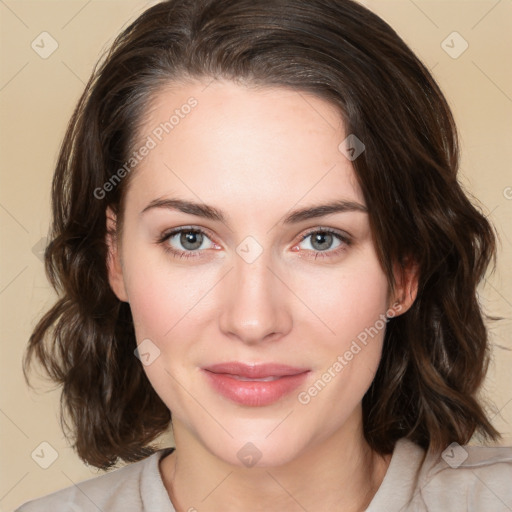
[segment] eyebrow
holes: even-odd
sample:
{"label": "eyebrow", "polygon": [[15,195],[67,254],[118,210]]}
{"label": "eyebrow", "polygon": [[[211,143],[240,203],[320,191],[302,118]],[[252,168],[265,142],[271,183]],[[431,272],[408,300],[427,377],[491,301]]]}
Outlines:
{"label": "eyebrow", "polygon": [[[282,221],[285,224],[295,224],[310,219],[321,217],[335,213],[352,212],[368,212],[367,207],[357,202],[344,200],[338,200],[324,204],[310,206],[294,210],[286,215]],[[160,198],[152,201],[141,211],[141,215],[152,209],[165,209],[174,210],[215,221],[226,223],[226,217],[218,208],[204,204],[184,200],[169,198]]]}

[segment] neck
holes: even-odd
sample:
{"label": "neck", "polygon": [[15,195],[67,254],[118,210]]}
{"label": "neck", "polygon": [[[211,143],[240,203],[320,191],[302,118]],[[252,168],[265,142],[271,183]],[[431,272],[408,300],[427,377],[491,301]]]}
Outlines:
{"label": "neck", "polygon": [[176,450],[159,462],[163,481],[177,512],[212,511],[238,512],[242,510],[249,512],[278,512],[341,510],[348,512],[362,511],[366,509],[384,478],[391,456],[380,456],[372,451],[364,439],[361,428],[344,429],[306,451],[289,463],[276,467],[259,467],[247,468],[230,465],[214,456],[176,421],[174,427],[176,443]]}

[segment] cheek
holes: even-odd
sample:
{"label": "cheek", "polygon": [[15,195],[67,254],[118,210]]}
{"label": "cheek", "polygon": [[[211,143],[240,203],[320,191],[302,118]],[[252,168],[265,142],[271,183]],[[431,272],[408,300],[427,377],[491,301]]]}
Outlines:
{"label": "cheek", "polygon": [[[369,257],[362,257],[341,269],[336,279],[328,279],[326,275],[318,274],[315,281],[317,285],[309,295],[311,309],[316,311],[324,324],[321,337],[317,323],[316,329],[310,328],[307,337],[315,340],[315,345],[305,348],[304,352],[309,351],[310,361],[316,361],[316,371],[313,379],[305,386],[299,389],[296,397],[302,412],[324,426],[324,435],[334,432],[346,421],[358,406],[373,380],[381,358],[382,348],[386,325],[386,312],[388,308],[388,281],[376,257],[369,253]],[[308,329],[309,324],[305,323],[297,326],[303,332]]]}
{"label": "cheek", "polygon": [[[288,309],[299,332],[309,332],[308,340],[316,339],[315,348],[341,349],[376,324],[388,308],[388,282],[372,248],[369,244],[337,267],[329,265],[302,264],[290,267],[288,273],[281,274],[293,294],[285,292],[276,306]],[[162,251],[144,251],[135,247],[127,247],[125,265],[126,285],[138,341],[149,338],[163,347],[169,339],[181,335],[185,324],[187,328],[187,338],[194,339],[194,332],[206,327],[211,328],[219,309],[218,301],[223,287],[222,278],[226,269],[221,265],[189,266],[185,263],[173,264]],[[304,347],[308,351],[312,346]]]}
{"label": "cheek", "polygon": [[194,342],[200,338],[211,315],[208,309],[211,298],[208,290],[214,288],[216,277],[215,271],[176,265],[169,262],[166,255],[158,255],[153,252],[134,249],[125,259],[126,286],[138,344],[151,354],[149,364],[144,364],[144,370],[154,389],[176,416],[185,418],[190,397],[183,390],[183,385],[190,386],[190,375],[186,370],[198,360],[198,348]]}
{"label": "cheek", "polygon": [[[312,315],[306,314],[295,317],[298,322],[304,322],[304,329],[308,325],[313,326],[311,319],[314,315],[323,325],[315,324],[318,334],[322,333],[320,340],[327,349],[342,349],[354,339],[376,324],[382,329],[381,320],[388,308],[388,297],[389,289],[386,277],[373,250],[368,250],[351,256],[344,265],[340,265],[337,269],[325,267],[316,269],[305,279],[297,279],[295,287],[298,296],[304,299],[304,304],[310,311]],[[308,321],[301,320],[309,317]]]}
{"label": "cheek", "polygon": [[192,269],[184,265],[174,265],[168,260],[172,257],[165,255],[164,251],[135,251],[129,252],[125,262],[126,287],[138,340],[139,342],[144,338],[149,338],[161,343],[170,335],[185,317],[188,319],[200,310],[206,293],[214,286],[216,273],[211,270],[207,271],[198,267]]}

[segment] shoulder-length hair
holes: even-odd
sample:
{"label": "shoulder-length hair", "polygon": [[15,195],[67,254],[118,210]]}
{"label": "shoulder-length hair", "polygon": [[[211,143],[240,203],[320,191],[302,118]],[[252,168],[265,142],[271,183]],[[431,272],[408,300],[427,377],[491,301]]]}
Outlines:
{"label": "shoulder-length hair", "polygon": [[133,151],[138,129],[154,95],[170,83],[191,79],[227,79],[242,84],[284,87],[313,94],[338,108],[347,133],[356,135],[365,145],[365,151],[352,163],[367,204],[376,250],[391,287],[395,284],[393,269],[416,263],[420,288],[411,310],[389,321],[385,335],[382,359],[374,380],[362,402],[365,440],[379,453],[391,453],[397,439],[407,437],[426,449],[440,450],[453,441],[465,445],[476,431],[488,440],[499,437],[476,397],[488,366],[488,335],[475,289],[495,256],[495,233],[485,217],[470,202],[457,181],[459,160],[456,129],[449,107],[432,75],[388,24],[352,0],[169,0],[150,7],[118,36],[105,58],[93,73],[69,123],[57,163],[52,190],[52,228],[45,258],[47,274],[60,298],[35,327],[24,360],[25,376],[35,357],[52,380],[62,385],[61,423],[81,459],[95,467],[108,468],[118,460],[136,461],[155,451],[151,444],[169,425],[171,413],[153,390],[134,351],[136,343],[129,305],[119,301],[110,288],[107,274],[106,207],[110,207],[122,219],[123,201],[131,173],[104,192]]}

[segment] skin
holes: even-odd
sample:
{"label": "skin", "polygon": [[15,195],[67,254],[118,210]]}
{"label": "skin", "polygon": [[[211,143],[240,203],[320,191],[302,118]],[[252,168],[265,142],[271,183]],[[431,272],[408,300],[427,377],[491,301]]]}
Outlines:
{"label": "skin", "polygon": [[[361,399],[373,380],[381,356],[384,328],[307,404],[300,403],[296,395],[314,384],[352,344],[356,337],[395,305],[394,315],[404,313],[415,299],[415,275],[401,279],[393,295],[376,254],[367,211],[338,212],[286,225],[283,220],[292,210],[343,200],[366,206],[350,161],[337,149],[346,136],[339,113],[329,103],[312,95],[280,88],[252,88],[225,81],[178,83],[157,93],[140,130],[140,142],[192,95],[199,103],[139,164],[128,186],[121,236],[108,239],[110,284],[120,300],[130,302],[138,343],[148,338],[161,353],[145,370],[153,387],[172,412],[176,451],[159,463],[163,480],[177,511],[287,511],[364,510],[381,484],[391,457],[374,454],[363,438]],[[199,368],[224,361],[276,362],[310,369],[305,385],[271,405],[254,407],[237,404],[215,392]],[[168,208],[153,208],[141,213],[153,200],[173,198],[211,205],[224,213],[224,223]],[[192,258],[177,257],[165,250],[165,246],[186,252],[178,236],[161,243],[157,241],[171,228],[201,228],[208,236]],[[306,234],[323,228],[349,235],[350,245],[335,238],[321,251]],[[250,235],[263,251],[251,264],[238,255],[237,247]],[[254,467],[246,468],[236,454],[248,441],[257,447],[262,457]],[[116,216],[108,210],[109,229],[116,229]]]}

